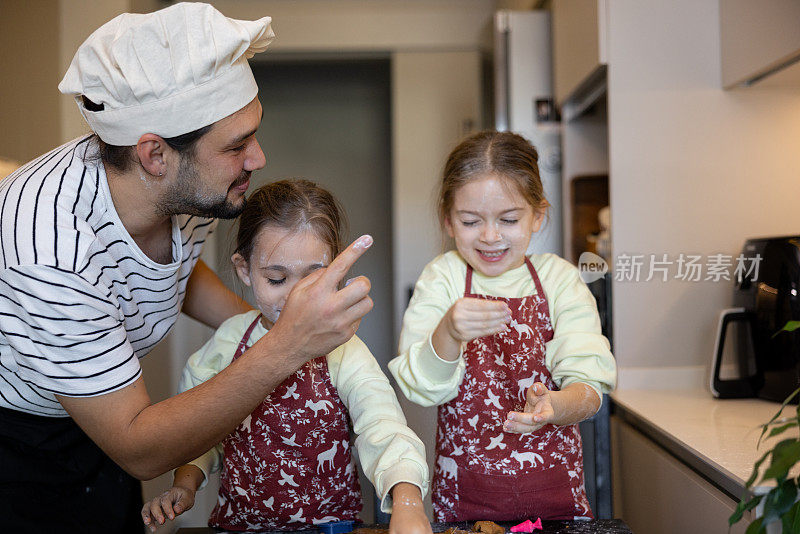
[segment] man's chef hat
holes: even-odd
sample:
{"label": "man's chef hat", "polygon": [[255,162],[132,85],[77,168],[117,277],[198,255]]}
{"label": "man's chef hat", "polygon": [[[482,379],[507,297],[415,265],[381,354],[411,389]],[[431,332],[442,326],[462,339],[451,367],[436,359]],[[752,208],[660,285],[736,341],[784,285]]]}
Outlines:
{"label": "man's chef hat", "polygon": [[[121,146],[135,145],[143,134],[152,133],[168,138],[184,134],[213,123],[243,108],[257,95],[257,86],[247,60],[256,53],[263,52],[274,38],[270,16],[252,22],[227,18],[210,5],[202,3],[179,3],[149,14],[121,14],[97,29],[79,48],[58,88],[62,93],[74,95],[79,109],[93,131],[107,144]],[[83,101],[84,96],[93,103],[103,106],[101,111],[92,111],[86,108]]]}

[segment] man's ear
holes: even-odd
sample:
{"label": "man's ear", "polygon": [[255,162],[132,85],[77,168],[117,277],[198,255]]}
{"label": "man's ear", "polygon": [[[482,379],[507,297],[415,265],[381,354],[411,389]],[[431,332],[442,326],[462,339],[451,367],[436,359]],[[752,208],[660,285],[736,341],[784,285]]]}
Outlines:
{"label": "man's ear", "polygon": [[154,176],[165,176],[167,169],[167,164],[165,156],[168,149],[168,145],[159,135],[148,133],[141,136],[135,148],[138,157],[141,164],[145,171]]}
{"label": "man's ear", "polygon": [[249,271],[249,267],[248,263],[240,253],[236,252],[231,256],[231,260],[235,268],[238,277],[245,285],[249,287],[251,283]]}

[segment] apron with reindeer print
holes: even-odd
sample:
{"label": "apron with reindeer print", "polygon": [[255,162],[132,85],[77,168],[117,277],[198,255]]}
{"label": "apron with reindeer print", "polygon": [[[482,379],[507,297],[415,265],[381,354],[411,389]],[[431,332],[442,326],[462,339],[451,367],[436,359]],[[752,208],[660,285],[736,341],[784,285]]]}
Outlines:
{"label": "apron with reindeer print", "polygon": [[509,305],[512,319],[508,331],[472,340],[464,350],[466,372],[456,397],[438,408],[437,449],[432,495],[435,520],[443,522],[481,520],[512,521],[540,517],[544,519],[572,519],[576,517],[592,517],[583,482],[582,443],[577,425],[557,426],[548,424],[531,434],[504,433],[503,424],[509,411],[523,411],[527,388],[538,381],[551,390],[558,390],[545,363],[545,344],[553,338],[553,328],[545,295],[535,269],[526,256],[525,263],[536,287],[536,294],[516,299],[472,294],[472,268],[468,264],[464,297],[503,301]]}
{"label": "apron with reindeer print", "polygon": [[[277,530],[302,530],[327,521],[356,520],[361,508],[361,492],[350,451],[347,411],[331,381],[325,355],[308,362],[276,388],[224,441],[224,461],[217,504],[211,514],[208,525],[232,531]],[[248,328],[237,348],[234,359],[238,358],[247,348],[250,335],[260,319],[260,314]]]}

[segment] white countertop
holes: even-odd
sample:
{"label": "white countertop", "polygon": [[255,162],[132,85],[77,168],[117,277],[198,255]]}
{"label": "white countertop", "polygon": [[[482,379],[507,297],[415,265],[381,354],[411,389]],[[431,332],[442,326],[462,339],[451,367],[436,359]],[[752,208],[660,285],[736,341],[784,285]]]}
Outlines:
{"label": "white countertop", "polygon": [[[741,490],[751,474],[755,461],[776,441],[791,436],[788,431],[780,436],[762,442],[759,450],[757,446],[762,424],[766,423],[777,411],[781,404],[755,399],[717,399],[704,389],[658,390],[622,389],[611,394],[614,403],[625,412],[651,429],[650,436],[658,441],[659,434],[666,441],[672,441],[667,448],[679,447],[725,479],[723,485],[730,491]],[[796,406],[788,406],[784,411],[784,415],[795,415]]]}

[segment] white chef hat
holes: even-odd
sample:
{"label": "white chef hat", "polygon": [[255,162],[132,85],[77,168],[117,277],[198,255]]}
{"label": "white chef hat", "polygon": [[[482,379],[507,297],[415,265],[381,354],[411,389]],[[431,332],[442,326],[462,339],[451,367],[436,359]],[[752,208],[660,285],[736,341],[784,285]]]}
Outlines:
{"label": "white chef hat", "polygon": [[[263,52],[274,38],[270,17],[249,21],[230,19],[208,4],[188,2],[177,4],[149,14],[121,14],[97,29],[79,48],[58,88],[62,93],[74,95],[79,109],[93,131],[106,143],[119,146],[135,145],[144,133],[153,133],[168,138],[184,134],[213,123],[243,108],[257,95],[257,86],[247,60],[256,53]],[[91,111],[84,106],[82,96],[104,108],[100,111]]]}

